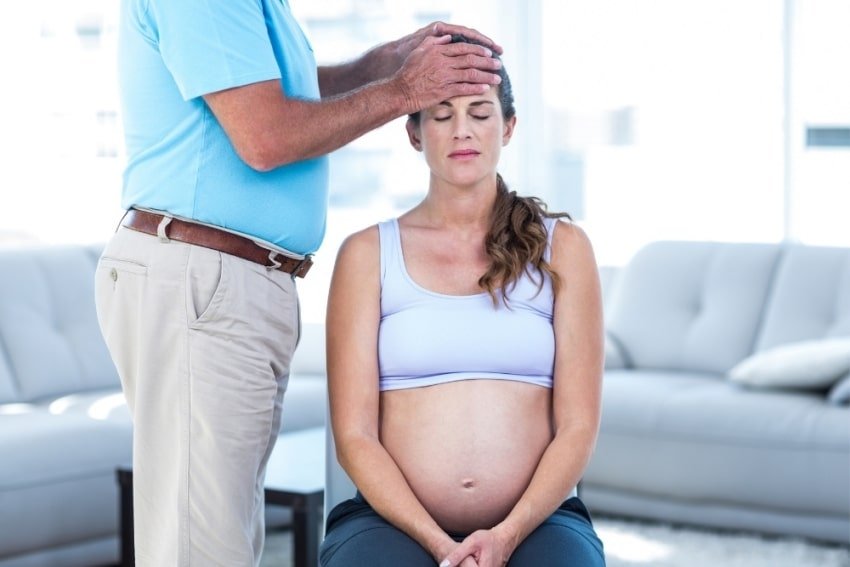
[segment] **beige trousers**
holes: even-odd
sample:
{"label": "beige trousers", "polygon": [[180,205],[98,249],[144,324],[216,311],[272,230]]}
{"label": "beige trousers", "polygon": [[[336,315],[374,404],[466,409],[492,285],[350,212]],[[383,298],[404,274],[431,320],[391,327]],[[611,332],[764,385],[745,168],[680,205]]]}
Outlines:
{"label": "beige trousers", "polygon": [[96,302],[100,326],[119,374],[134,423],[134,517],[136,564],[141,567],[199,566],[258,566],[264,539],[264,507],[263,486],[266,463],[279,432],[282,402],[300,326],[296,287],[291,275],[216,251],[144,234],[121,227],[105,248],[96,273]]}

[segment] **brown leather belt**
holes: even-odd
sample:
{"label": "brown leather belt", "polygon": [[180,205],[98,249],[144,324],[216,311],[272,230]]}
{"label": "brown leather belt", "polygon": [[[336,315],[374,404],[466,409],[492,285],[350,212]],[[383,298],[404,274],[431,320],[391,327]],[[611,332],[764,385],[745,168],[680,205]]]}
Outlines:
{"label": "brown leather belt", "polygon": [[[303,278],[312,266],[312,261],[309,256],[301,260],[289,257],[263,247],[249,239],[232,233],[205,225],[180,220],[173,217],[165,228],[165,234],[170,239],[219,251]],[[121,225],[133,230],[151,235],[157,236],[159,226],[165,216],[136,209],[130,209],[122,221]]]}

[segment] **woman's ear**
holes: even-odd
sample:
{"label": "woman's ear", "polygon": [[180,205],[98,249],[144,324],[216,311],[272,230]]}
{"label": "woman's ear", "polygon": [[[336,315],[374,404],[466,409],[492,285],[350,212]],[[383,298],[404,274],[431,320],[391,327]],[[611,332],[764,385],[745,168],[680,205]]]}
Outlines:
{"label": "woman's ear", "polygon": [[406,123],[406,128],[411,146],[418,151],[422,151],[421,141],[419,135],[419,124],[409,117]]}
{"label": "woman's ear", "polygon": [[505,121],[504,127],[503,140],[502,145],[505,146],[508,144],[513,134],[514,129],[516,124],[516,114],[509,119],[510,120]]}

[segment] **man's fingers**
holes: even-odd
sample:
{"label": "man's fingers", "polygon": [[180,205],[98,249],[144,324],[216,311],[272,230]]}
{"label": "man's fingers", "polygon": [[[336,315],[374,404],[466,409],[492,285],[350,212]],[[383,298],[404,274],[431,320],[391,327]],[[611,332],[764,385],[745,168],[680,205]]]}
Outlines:
{"label": "man's fingers", "polygon": [[492,51],[486,47],[463,43],[445,44],[450,36],[428,36],[410,53],[398,74],[400,88],[415,111],[457,96],[481,95],[487,92],[491,85],[498,85],[502,81],[497,72],[502,63],[492,57]]}
{"label": "man's fingers", "polygon": [[443,72],[450,72],[449,82],[496,84],[501,83],[501,77],[495,72],[502,67],[500,61],[478,51],[470,51],[466,49],[457,50],[452,48],[462,47],[461,43],[429,48],[423,47],[423,53],[434,69],[442,67]]}
{"label": "man's fingers", "polygon": [[482,57],[478,55],[469,54],[464,56],[454,57],[451,60],[452,66],[457,69],[471,68],[484,70],[487,71],[498,71],[501,67],[501,62],[495,58],[489,57]]}
{"label": "man's fingers", "polygon": [[432,27],[434,35],[453,34],[459,34],[476,41],[483,43],[499,54],[503,53],[502,47],[496,43],[490,38],[474,29],[459,25],[449,24],[442,22],[436,22]]}
{"label": "man's fingers", "polygon": [[460,78],[455,82],[464,83],[476,83],[493,85],[497,85],[501,83],[501,77],[496,74],[472,68],[459,70]]}
{"label": "man's fingers", "polygon": [[455,83],[446,88],[446,93],[444,96],[444,100],[460,96],[471,96],[482,95],[488,91],[491,87],[487,84],[473,83]]}
{"label": "man's fingers", "polygon": [[421,46],[429,45],[433,45],[450,44],[452,38],[450,34],[443,34],[439,35],[434,35],[428,36],[422,41]]}
{"label": "man's fingers", "polygon": [[486,47],[473,44],[461,43],[451,43],[451,36],[446,35],[442,36],[428,36],[419,43],[418,48],[425,51],[432,50],[438,50],[441,55],[454,58],[461,59],[469,56],[473,56],[499,62],[493,56],[492,50]]}
{"label": "man's fingers", "polygon": [[[461,75],[452,78],[448,78],[438,87],[433,89],[429,89],[427,93],[422,93],[426,96],[416,99],[420,101],[419,109],[427,107],[442,101],[461,96],[477,96],[482,95],[490,90],[491,85],[486,82],[466,82]],[[482,73],[482,75],[488,75],[488,73]]]}
{"label": "man's fingers", "polygon": [[488,58],[492,58],[492,50],[487,47],[473,44],[459,42],[457,43],[452,43],[440,47],[441,53],[447,56],[454,57],[458,57],[465,56],[470,54]]}

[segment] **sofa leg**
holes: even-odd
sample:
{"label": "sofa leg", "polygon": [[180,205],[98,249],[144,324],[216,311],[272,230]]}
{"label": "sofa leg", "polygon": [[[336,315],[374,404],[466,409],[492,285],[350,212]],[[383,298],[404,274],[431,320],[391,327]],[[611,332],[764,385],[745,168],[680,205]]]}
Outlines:
{"label": "sofa leg", "polygon": [[120,567],[134,567],[135,563],[134,556],[133,509],[133,478],[132,471],[128,469],[119,468],[116,473],[120,489],[119,512],[120,534]]}

